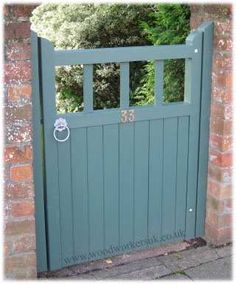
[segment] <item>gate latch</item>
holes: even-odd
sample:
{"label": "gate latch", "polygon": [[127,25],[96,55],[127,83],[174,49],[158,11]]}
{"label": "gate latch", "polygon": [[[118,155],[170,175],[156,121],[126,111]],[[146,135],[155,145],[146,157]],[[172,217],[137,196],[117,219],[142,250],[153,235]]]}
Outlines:
{"label": "gate latch", "polygon": [[[59,118],[55,120],[54,126],[54,130],[53,134],[56,141],[60,142],[64,142],[67,141],[70,135],[70,131],[68,127],[68,125],[66,119],[62,118]],[[67,134],[65,138],[63,139],[59,139],[56,135],[57,130],[59,132],[65,131],[63,130],[67,130]]]}

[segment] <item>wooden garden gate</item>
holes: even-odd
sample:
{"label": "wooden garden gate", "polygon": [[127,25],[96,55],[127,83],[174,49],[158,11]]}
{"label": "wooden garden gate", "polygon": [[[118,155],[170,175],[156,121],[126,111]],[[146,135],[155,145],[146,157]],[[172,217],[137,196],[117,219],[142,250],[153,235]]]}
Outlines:
{"label": "wooden garden gate", "polygon": [[[208,147],[208,140],[213,28],[213,23],[205,23],[190,34],[183,45],[130,47],[83,50],[55,50],[49,41],[39,37],[32,31],[33,61],[34,161],[34,175],[36,199],[36,222],[38,271],[54,270],[74,264],[124,253],[129,251],[157,246],[163,243],[203,236],[204,232]],[[55,104],[55,66],[83,64],[84,76],[84,112],[57,114]],[[118,63],[120,67],[120,109],[93,110],[93,64]],[[129,62],[150,60],[155,62],[155,103],[151,106],[129,106]],[[185,59],[185,95],[183,103],[162,103],[163,87],[163,62],[168,59]]]}

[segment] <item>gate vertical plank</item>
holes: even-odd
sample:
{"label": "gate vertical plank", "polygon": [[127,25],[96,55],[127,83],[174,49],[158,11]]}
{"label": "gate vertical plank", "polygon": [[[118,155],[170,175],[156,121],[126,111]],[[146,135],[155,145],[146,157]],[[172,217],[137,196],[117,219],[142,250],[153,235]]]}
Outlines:
{"label": "gate vertical plank", "polygon": [[161,231],[162,209],[161,211],[162,203],[162,196],[163,174],[163,125],[164,119],[160,120],[156,120],[150,121],[150,139],[149,162],[149,202],[148,225],[148,236],[151,237],[154,235],[156,236],[160,236]]}
{"label": "gate vertical plank", "polygon": [[169,118],[164,120],[164,140],[163,175],[163,186],[162,209],[162,234],[173,233],[175,226],[175,213],[176,191],[176,168],[177,146],[177,118]]}
{"label": "gate vertical plank", "polygon": [[47,271],[47,258],[46,235],[45,216],[45,212],[44,173],[43,166],[44,153],[43,149],[44,145],[43,132],[43,126],[40,122],[42,115],[42,106],[40,102],[40,80],[39,59],[40,51],[38,47],[40,39],[38,38],[36,33],[32,31],[31,33],[32,51],[32,96],[33,118],[33,166],[34,176],[35,196],[36,234],[37,272]]}
{"label": "gate vertical plank", "polygon": [[87,177],[87,132],[86,128],[80,128],[78,129],[72,129],[71,132],[71,141],[72,177],[72,186],[73,198],[72,202],[73,212],[74,236],[74,253],[76,257],[82,254],[87,254],[89,249],[88,237],[89,237],[88,209],[88,193],[87,184],[88,186]]}
{"label": "gate vertical plank", "polygon": [[84,79],[83,86],[83,92],[84,110],[85,112],[89,112],[93,111],[93,65],[84,65],[83,68],[83,81]]}
{"label": "gate vertical plank", "polygon": [[90,229],[89,227],[90,237],[90,252],[94,252],[104,248],[104,218],[103,214],[104,209],[103,196],[104,195],[103,188],[103,129],[100,125],[99,127],[91,127],[87,129],[88,156],[88,179],[89,201],[89,221]]}
{"label": "gate vertical plank", "polygon": [[108,248],[112,245],[119,245],[119,210],[118,206],[119,194],[119,162],[118,151],[119,147],[118,142],[118,125],[108,125],[104,127],[104,142],[103,146],[104,156],[104,206],[105,222],[104,226],[105,230],[105,248],[109,249]]}
{"label": "gate vertical plank", "polygon": [[60,219],[60,205],[58,183],[58,169],[56,165],[58,164],[57,149],[57,143],[53,137],[54,124],[56,116],[55,95],[55,79],[54,56],[54,49],[52,44],[48,40],[41,38],[41,57],[42,79],[43,108],[44,116],[44,127],[45,149],[45,159],[46,185],[47,213],[47,226],[49,266],[51,270],[60,268],[62,267],[61,256],[61,242]]}
{"label": "gate vertical plank", "polygon": [[62,261],[65,262],[65,258],[70,257],[74,255],[73,240],[73,230],[72,203],[73,197],[72,199],[71,184],[71,159],[70,142],[73,138],[71,134],[69,141],[68,140],[62,143],[58,143],[57,148],[58,146],[58,175],[59,185],[60,207],[60,212],[61,234],[61,241],[62,257]]}
{"label": "gate vertical plank", "polygon": [[163,60],[159,60],[154,62],[155,66],[155,87],[154,91],[155,97],[155,103],[156,105],[160,105],[163,101],[163,92],[164,74],[164,62]]}
{"label": "gate vertical plank", "polygon": [[177,146],[178,144],[177,154],[178,152],[177,161],[177,168],[176,191],[176,224],[175,231],[181,231],[185,232],[185,219],[186,215],[187,183],[188,161],[188,147],[189,125],[189,117],[178,117],[178,141]]}
{"label": "gate vertical plank", "polygon": [[213,45],[213,41],[214,27],[212,22],[206,22],[197,29],[203,32],[203,47],[202,70],[202,74],[201,81],[202,79],[201,92],[201,108],[200,123],[199,158],[200,156],[199,163],[198,184],[197,207],[196,234],[196,236],[204,236],[205,223],[206,203],[207,177],[208,166],[209,130],[210,105],[211,97],[211,81],[212,63]]}
{"label": "gate vertical plank", "polygon": [[147,238],[147,229],[148,223],[147,225],[148,218],[147,220],[148,206],[148,188],[149,182],[148,178],[149,164],[149,121],[144,121],[135,123],[134,144],[134,232],[135,240],[139,240]]}
{"label": "gate vertical plank", "polygon": [[129,107],[129,87],[130,89],[129,82],[129,63],[127,62],[123,62],[125,63],[120,63],[120,106],[121,108],[125,108]]}
{"label": "gate vertical plank", "polygon": [[133,204],[134,170],[134,124],[130,123],[120,124],[120,209],[119,207],[120,213],[120,245],[125,244],[131,240],[133,240]]}
{"label": "gate vertical plank", "polygon": [[196,111],[190,115],[189,128],[189,151],[188,176],[188,191],[187,195],[186,230],[186,238],[195,238],[196,222],[197,185],[198,171],[198,163],[199,155],[198,151],[199,149],[198,145],[199,133],[199,122],[200,102],[201,80],[201,73],[202,51],[202,32],[195,31],[190,34],[186,40],[187,45],[191,46],[196,51],[191,61],[187,67],[189,67],[186,71],[186,76],[185,80],[191,82],[189,89],[188,100],[191,102],[192,106]]}

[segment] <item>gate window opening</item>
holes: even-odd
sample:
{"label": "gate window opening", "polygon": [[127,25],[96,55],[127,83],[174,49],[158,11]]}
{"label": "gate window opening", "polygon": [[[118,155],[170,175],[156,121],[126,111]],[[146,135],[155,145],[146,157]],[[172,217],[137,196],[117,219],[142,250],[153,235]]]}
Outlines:
{"label": "gate window opening", "polygon": [[56,109],[57,113],[80,112],[84,110],[83,86],[83,65],[68,65],[64,66],[59,66],[55,67],[56,79]]}
{"label": "gate window opening", "polygon": [[164,68],[163,89],[163,95],[162,99],[163,103],[182,102],[184,101],[184,97],[185,89],[184,84],[185,86],[185,59],[171,59],[167,60],[164,60]]}
{"label": "gate window opening", "polygon": [[150,66],[150,62],[146,61],[133,61],[135,62],[130,62],[129,67],[130,65],[130,74],[129,78],[130,82],[130,90],[129,105],[132,106],[136,106],[153,105],[154,103],[154,73],[149,74],[151,73],[149,72]]}
{"label": "gate window opening", "polygon": [[120,69],[119,64],[115,63],[110,63],[108,64],[94,64],[93,67],[93,110],[105,109],[120,108]]}

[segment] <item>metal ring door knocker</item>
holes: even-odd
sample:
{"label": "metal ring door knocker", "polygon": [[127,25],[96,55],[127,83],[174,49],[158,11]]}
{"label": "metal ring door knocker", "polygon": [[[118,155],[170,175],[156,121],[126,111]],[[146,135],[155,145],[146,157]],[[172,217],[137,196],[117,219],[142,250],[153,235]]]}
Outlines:
{"label": "metal ring door knocker", "polygon": [[[70,136],[70,129],[68,127],[66,119],[60,118],[56,119],[56,120],[54,124],[54,128],[55,126],[53,134],[56,141],[60,142],[64,142],[67,141]],[[67,135],[64,139],[60,139],[56,136],[56,132],[58,131],[61,132],[65,130],[67,130]]]}

